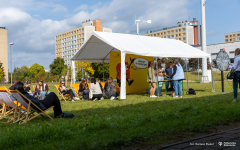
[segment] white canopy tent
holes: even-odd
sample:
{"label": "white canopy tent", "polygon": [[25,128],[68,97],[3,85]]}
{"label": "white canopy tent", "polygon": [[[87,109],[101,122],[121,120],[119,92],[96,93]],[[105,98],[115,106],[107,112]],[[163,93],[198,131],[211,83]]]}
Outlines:
{"label": "white canopy tent", "polygon": [[[100,32],[92,32],[92,33],[82,46],[78,52],[73,56],[72,61],[72,68],[75,68],[75,64],[74,61],[95,62],[100,62],[102,63],[110,61],[110,51],[121,51],[121,88],[120,99],[126,99],[126,80],[125,57],[126,54],[132,54],[145,56],[160,57],[170,57],[193,58],[209,58],[211,63],[211,57],[210,55],[183,42],[178,40],[155,37],[144,36],[127,34],[114,33]],[[73,77],[75,77],[75,71],[73,71]]]}

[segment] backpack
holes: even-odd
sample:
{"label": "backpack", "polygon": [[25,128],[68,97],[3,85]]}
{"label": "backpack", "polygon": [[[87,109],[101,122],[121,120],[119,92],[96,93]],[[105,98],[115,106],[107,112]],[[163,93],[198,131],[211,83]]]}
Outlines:
{"label": "backpack", "polygon": [[196,93],[194,89],[190,88],[188,92],[186,93],[196,95]]}

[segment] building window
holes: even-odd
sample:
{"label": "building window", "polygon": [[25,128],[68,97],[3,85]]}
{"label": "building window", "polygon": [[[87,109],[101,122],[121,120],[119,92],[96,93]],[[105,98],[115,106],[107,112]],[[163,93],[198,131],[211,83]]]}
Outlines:
{"label": "building window", "polygon": [[237,36],[240,36],[240,34],[237,34]]}
{"label": "building window", "polygon": [[226,35],[225,38],[228,38],[228,35]]}
{"label": "building window", "polygon": [[185,33],[182,34],[183,36],[187,34]]}
{"label": "building window", "polygon": [[174,30],[171,30],[171,33],[174,33]]}
{"label": "building window", "polygon": [[170,34],[170,31],[166,32],[169,34]]}
{"label": "building window", "polygon": [[178,32],[178,30],[175,30],[175,32]]}
{"label": "building window", "polygon": [[157,36],[161,35],[159,34],[158,32]]}
{"label": "building window", "polygon": [[164,36],[166,33],[167,32],[164,32]]}
{"label": "building window", "polygon": [[235,37],[235,34],[233,34],[233,37]]}
{"label": "building window", "polygon": [[84,38],[81,40],[84,41]]}
{"label": "building window", "polygon": [[166,38],[166,36],[163,37]]}
{"label": "building window", "polygon": [[179,29],[179,32],[181,32],[181,29]]}
{"label": "building window", "polygon": [[178,35],[181,36],[181,34]]}
{"label": "building window", "polygon": [[170,36],[167,37],[170,38]]}
{"label": "building window", "polygon": [[178,39],[181,40],[181,38]]}
{"label": "building window", "polygon": [[229,36],[232,37],[232,35]]}
{"label": "building window", "polygon": [[227,42],[228,42],[228,39],[224,40]]}
{"label": "building window", "polygon": [[74,34],[76,34],[76,31],[74,31]]}
{"label": "building window", "polygon": [[186,40],[185,36],[183,39],[184,40]]}
{"label": "building window", "polygon": [[176,34],[176,37],[178,37],[178,34]]}
{"label": "building window", "polygon": [[172,38],[174,38],[174,35],[171,35]]}
{"label": "building window", "polygon": [[153,35],[156,36],[156,34]]}
{"label": "building window", "polygon": [[163,33],[160,34],[163,35]]}
{"label": "building window", "polygon": [[84,31],[84,28],[81,30]]}
{"label": "building window", "polygon": [[84,33],[82,33],[82,36],[84,36]]}
{"label": "building window", "polygon": [[232,41],[232,39],[229,40]]}
{"label": "building window", "polygon": [[185,28],[181,29],[184,31],[187,29]]}

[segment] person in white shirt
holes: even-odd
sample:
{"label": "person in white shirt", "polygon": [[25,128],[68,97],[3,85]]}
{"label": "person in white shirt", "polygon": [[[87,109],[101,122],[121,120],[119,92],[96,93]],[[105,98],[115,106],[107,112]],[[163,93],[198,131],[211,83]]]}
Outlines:
{"label": "person in white shirt", "polygon": [[92,96],[92,100],[94,100],[94,101],[102,99],[103,94],[99,83],[96,83],[96,79],[94,78],[91,79],[90,90],[90,97],[89,95],[90,99]]}

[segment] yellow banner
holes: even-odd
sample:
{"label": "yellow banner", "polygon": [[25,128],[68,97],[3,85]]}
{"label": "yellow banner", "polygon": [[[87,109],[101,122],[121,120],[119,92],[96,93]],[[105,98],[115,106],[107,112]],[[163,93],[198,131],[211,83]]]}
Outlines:
{"label": "yellow banner", "polygon": [[[126,92],[127,94],[142,93],[146,93],[146,91],[149,87],[149,83],[147,81],[148,65],[148,61],[153,61],[153,57],[149,57],[136,55],[130,54],[126,54],[125,60],[126,70]],[[121,53],[119,52],[111,52],[110,55],[110,77],[114,78],[113,79],[118,81],[118,83],[120,83],[121,77]]]}

